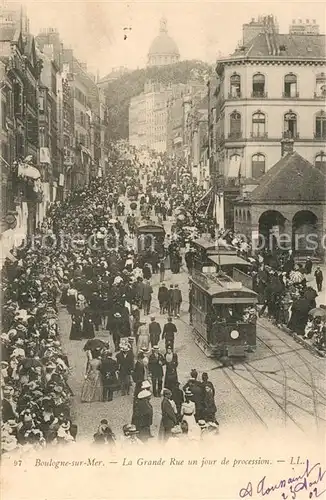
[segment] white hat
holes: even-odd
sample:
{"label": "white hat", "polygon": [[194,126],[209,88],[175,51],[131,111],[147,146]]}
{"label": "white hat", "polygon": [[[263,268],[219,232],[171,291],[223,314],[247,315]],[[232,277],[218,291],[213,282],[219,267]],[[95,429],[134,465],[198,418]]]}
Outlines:
{"label": "white hat", "polygon": [[143,389],[145,390],[140,391],[138,395],[138,399],[144,399],[148,397],[151,397],[151,392],[149,390]]}
{"label": "white hat", "polygon": [[149,381],[147,380],[146,380],[142,382],[141,389],[150,389],[151,387],[151,385]]}

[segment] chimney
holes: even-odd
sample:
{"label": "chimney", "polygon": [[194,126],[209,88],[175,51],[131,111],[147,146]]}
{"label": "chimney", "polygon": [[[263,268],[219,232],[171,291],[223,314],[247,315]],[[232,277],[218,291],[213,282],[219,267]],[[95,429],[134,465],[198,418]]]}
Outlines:
{"label": "chimney", "polygon": [[281,157],[283,157],[288,154],[292,154],[294,151],[294,141],[292,137],[288,134],[284,133],[284,135],[281,141]]}

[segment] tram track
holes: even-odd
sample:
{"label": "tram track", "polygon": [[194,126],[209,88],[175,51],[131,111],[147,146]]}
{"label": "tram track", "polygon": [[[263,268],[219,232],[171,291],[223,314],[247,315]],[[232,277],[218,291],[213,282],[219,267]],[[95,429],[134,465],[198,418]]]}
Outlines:
{"label": "tram track", "polygon": [[[318,412],[318,408],[317,393],[320,397],[325,398],[325,395],[319,391],[316,387],[313,374],[311,369],[305,358],[299,352],[295,350],[294,354],[299,358],[306,368],[309,374],[310,384],[306,381],[302,374],[296,370],[290,365],[286,363],[300,378],[311,390],[314,409],[315,424],[318,431],[319,425],[320,418]],[[261,328],[266,331],[270,334],[273,335],[285,345],[289,348],[290,346],[287,342],[273,331],[265,327],[260,324]],[[261,338],[262,337],[257,336],[260,341],[272,352],[274,352],[276,357],[278,357],[278,353],[267,343]]]}

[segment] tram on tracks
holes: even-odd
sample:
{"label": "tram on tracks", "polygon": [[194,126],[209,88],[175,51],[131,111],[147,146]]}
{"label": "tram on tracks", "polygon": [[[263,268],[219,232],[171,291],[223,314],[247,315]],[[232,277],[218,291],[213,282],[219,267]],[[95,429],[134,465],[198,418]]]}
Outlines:
{"label": "tram on tracks", "polygon": [[163,225],[155,223],[151,221],[142,221],[137,225],[136,230],[137,243],[138,253],[142,254],[148,252],[155,250],[158,254],[160,258],[164,258],[164,250],[165,230]]}
{"label": "tram on tracks", "polygon": [[250,289],[243,286],[241,282],[237,282],[223,272],[215,273],[203,273],[194,269],[190,282],[190,322],[193,328],[197,344],[208,357],[245,357],[247,352],[253,352],[256,347],[256,328],[257,318],[256,305],[258,301],[258,295]]}
{"label": "tram on tracks", "polygon": [[205,238],[200,238],[192,243],[195,250],[194,268],[199,271],[204,272],[207,270],[213,272],[223,272],[237,281],[241,281],[243,285],[249,288],[253,288],[252,278],[247,274],[251,267],[251,263],[237,255],[237,249],[229,245],[224,245],[211,239]]}

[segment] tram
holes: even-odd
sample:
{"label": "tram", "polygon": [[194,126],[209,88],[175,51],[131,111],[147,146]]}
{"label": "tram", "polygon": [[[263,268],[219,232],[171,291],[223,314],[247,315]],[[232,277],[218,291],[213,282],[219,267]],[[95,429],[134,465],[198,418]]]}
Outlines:
{"label": "tram", "polygon": [[[225,245],[218,243],[211,239],[205,238],[201,238],[194,241],[193,244],[195,251],[194,268],[205,273],[205,269],[218,271],[222,271],[231,277],[234,277],[234,270],[238,270],[242,274],[246,274],[251,267],[251,263],[242,258],[237,255],[237,249],[230,245]],[[242,284],[246,286],[246,282]]]}
{"label": "tram", "polygon": [[195,270],[190,280],[190,320],[196,339],[196,343],[208,357],[245,357],[246,352],[253,352],[256,347],[256,326],[257,318],[256,305],[258,301],[258,295],[252,291],[222,272],[217,273],[205,273]]}
{"label": "tram", "polygon": [[149,221],[145,223],[141,222],[136,228],[137,244],[138,249],[138,253],[144,253],[155,250],[158,254],[160,258],[164,257],[164,250],[165,230],[163,225]]}

